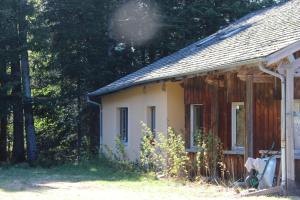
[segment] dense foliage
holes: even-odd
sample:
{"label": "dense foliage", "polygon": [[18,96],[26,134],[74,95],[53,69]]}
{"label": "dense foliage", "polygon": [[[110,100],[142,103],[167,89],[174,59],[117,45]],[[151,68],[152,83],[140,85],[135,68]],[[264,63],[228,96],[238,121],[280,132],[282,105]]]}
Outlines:
{"label": "dense foliage", "polygon": [[[86,103],[86,94],[148,64],[216,31],[248,13],[263,7],[269,6],[279,2],[274,0],[243,0],[239,1],[229,0],[130,0],[2,0],[0,6],[0,125],[0,161],[6,161],[23,162],[26,158],[30,158],[31,153],[25,156],[25,152],[36,152],[29,149],[34,138],[34,130],[27,134],[26,146],[24,140],[24,130],[28,131],[28,115],[32,102],[34,116],[38,151],[40,160],[49,164],[77,159],[97,151],[98,132],[96,127],[98,108]],[[31,76],[32,98],[25,97],[26,88],[22,81],[26,80],[23,71],[27,65],[19,61],[26,61],[26,53],[29,53],[29,63]]]}
{"label": "dense foliage", "polygon": [[190,160],[185,149],[185,143],[182,134],[176,133],[170,126],[167,133],[155,133],[156,136],[154,138],[154,133],[145,125],[143,125],[143,137],[141,142],[141,146],[140,159],[142,168],[147,170],[156,172],[160,176],[166,177],[181,178],[188,178],[188,164]]}

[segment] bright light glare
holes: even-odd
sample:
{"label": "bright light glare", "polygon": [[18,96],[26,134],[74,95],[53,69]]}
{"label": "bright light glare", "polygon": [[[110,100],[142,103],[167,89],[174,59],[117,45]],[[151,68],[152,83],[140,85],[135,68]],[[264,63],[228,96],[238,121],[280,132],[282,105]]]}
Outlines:
{"label": "bright light glare", "polygon": [[110,34],[112,38],[120,42],[124,42],[133,45],[141,45],[153,38],[159,29],[160,19],[159,21],[160,16],[157,7],[152,4],[142,1],[138,0],[133,0],[126,3],[114,12],[111,22],[111,29]]}

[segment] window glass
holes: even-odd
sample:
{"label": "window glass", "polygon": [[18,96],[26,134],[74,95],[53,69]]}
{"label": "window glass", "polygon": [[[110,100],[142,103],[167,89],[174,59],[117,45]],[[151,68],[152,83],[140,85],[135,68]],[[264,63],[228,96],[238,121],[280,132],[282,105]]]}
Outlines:
{"label": "window glass", "polygon": [[191,146],[195,146],[196,142],[197,133],[198,134],[199,134],[203,132],[204,125],[203,121],[203,105],[192,105],[191,108]]}
{"label": "window glass", "polygon": [[155,138],[156,128],[156,108],[155,106],[151,106],[147,108],[147,124],[151,131],[154,135]]}
{"label": "window glass", "polygon": [[233,102],[232,105],[232,148],[235,149],[240,149],[244,148],[245,142],[245,133],[246,129],[245,122],[245,107],[243,102]]}
{"label": "window glass", "polygon": [[122,142],[127,143],[128,141],[128,108],[120,108],[120,138]]}
{"label": "window glass", "polygon": [[156,127],[156,110],[154,106],[152,107],[150,107],[151,119],[151,126],[150,126],[152,133],[155,133]]}
{"label": "window glass", "polygon": [[245,109],[244,105],[238,105],[236,109],[236,146],[240,147],[244,147],[245,129]]}

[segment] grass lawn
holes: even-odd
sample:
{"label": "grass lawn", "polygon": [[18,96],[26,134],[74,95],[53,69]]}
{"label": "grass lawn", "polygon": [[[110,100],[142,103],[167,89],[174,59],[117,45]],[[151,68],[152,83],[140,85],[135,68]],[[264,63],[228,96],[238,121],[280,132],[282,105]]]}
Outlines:
{"label": "grass lawn", "polygon": [[[233,190],[223,187],[197,183],[189,183],[185,184],[172,181],[161,180],[157,180],[151,176],[137,173],[130,173],[119,170],[100,161],[82,163],[79,165],[66,165],[47,169],[39,168],[30,168],[25,165],[10,167],[0,167],[0,199],[10,200],[17,199],[39,200],[44,199],[50,200],[54,199],[61,200],[94,200],[99,199],[104,200],[109,199],[152,200],[161,199],[165,200],[172,199],[184,200],[203,199],[241,199]],[[265,199],[300,199],[296,197],[285,198],[273,197],[255,197],[254,200]]]}

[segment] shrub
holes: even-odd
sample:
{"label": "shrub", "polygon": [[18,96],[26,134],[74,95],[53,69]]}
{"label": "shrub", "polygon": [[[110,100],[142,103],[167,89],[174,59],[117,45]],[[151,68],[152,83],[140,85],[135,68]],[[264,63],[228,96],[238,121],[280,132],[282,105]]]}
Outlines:
{"label": "shrub", "polygon": [[143,130],[142,128],[143,135],[140,147],[141,147],[140,156],[140,160],[141,166],[144,170],[149,171],[155,171],[156,169],[155,161],[156,159],[156,149],[154,143],[154,133],[152,133],[149,127],[148,127],[144,124],[142,124]]}
{"label": "shrub", "polygon": [[196,156],[194,161],[191,161],[191,168],[193,171],[195,177],[199,177],[203,174],[207,177],[215,178],[218,176],[217,173],[219,170],[222,179],[223,177],[224,179],[225,169],[223,149],[223,146],[218,136],[215,136],[210,133],[203,133],[205,132],[199,130],[195,135],[195,146]]}
{"label": "shrub", "polygon": [[125,146],[120,139],[120,137],[116,137],[115,142],[115,147],[116,151],[114,151],[106,145],[104,145],[104,149],[105,153],[102,156],[114,166],[118,169],[122,170],[131,171],[135,171],[137,170],[136,163],[129,161],[128,157],[125,150]]}
{"label": "shrub", "polygon": [[143,168],[147,170],[147,171],[152,170],[158,174],[165,177],[186,178],[187,176],[187,163],[189,159],[185,150],[184,141],[181,135],[175,132],[172,128],[168,128],[167,138],[161,133],[157,133],[157,138],[154,138],[154,135],[148,127],[143,123],[143,136],[141,144],[141,153],[140,160]]}

